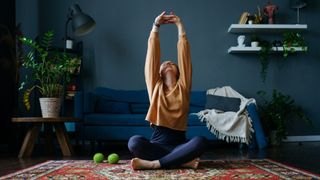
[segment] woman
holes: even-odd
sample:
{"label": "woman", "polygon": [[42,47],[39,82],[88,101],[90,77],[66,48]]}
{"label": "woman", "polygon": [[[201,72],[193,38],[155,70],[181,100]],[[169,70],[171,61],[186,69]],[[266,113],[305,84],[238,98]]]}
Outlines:
{"label": "woman", "polygon": [[[138,135],[131,137],[128,143],[128,147],[135,157],[131,161],[131,165],[134,170],[139,169],[153,169],[179,167],[197,168],[199,161],[199,157],[205,150],[207,143],[206,138],[198,136],[193,138],[187,142],[185,132],[187,128],[187,124],[191,86],[192,71],[189,46],[183,25],[179,17],[173,14],[167,15],[163,11],[155,20],[153,26],[148,42],[148,47],[145,65],[145,78],[150,102],[150,106],[147,114],[146,119],[150,124],[153,129],[153,133],[150,140]],[[165,61],[160,65],[160,56],[159,27],[164,24],[176,24],[179,35],[179,39],[177,44],[178,52],[178,66],[174,63],[170,61]]]}

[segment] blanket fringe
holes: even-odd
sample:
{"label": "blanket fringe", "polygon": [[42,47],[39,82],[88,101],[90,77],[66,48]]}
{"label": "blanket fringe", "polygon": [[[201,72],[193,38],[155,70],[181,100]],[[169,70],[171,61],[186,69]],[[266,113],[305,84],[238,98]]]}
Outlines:
{"label": "blanket fringe", "polygon": [[249,131],[251,132],[248,139],[244,137],[236,136],[231,136],[223,133],[219,131],[207,121],[205,116],[206,112],[206,110],[203,111],[198,113],[197,114],[200,119],[200,121],[206,123],[206,125],[209,131],[215,135],[218,139],[223,140],[224,140],[229,143],[230,142],[244,143],[248,145],[250,143],[252,136],[252,132],[254,132],[254,129],[252,127],[252,122],[251,118],[249,118],[249,122],[250,126]]}

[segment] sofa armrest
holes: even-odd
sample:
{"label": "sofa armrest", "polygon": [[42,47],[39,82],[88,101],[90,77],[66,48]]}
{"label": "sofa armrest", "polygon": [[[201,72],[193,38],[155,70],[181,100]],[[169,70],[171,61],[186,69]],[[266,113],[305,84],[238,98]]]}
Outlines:
{"label": "sofa armrest", "polygon": [[87,92],[77,91],[75,95],[75,107],[74,105],[75,111],[75,117],[79,118],[83,118],[84,114],[87,114],[94,113],[95,109],[96,97],[92,92]]}
{"label": "sofa armrest", "polygon": [[[74,98],[74,115],[76,118],[83,119],[83,92],[81,91],[77,91]],[[77,122],[76,124],[75,122],[76,136],[78,140],[83,139],[83,124],[81,122]]]}
{"label": "sofa armrest", "polygon": [[95,111],[95,107],[97,99],[98,98],[97,95],[92,92],[86,92],[84,93],[83,94],[83,113],[86,114],[94,113]]}
{"label": "sofa armrest", "polygon": [[78,118],[82,119],[83,117],[83,112],[84,114],[83,107],[84,107],[83,102],[83,92],[81,91],[77,91],[75,95],[74,102],[74,115],[77,119]]}
{"label": "sofa armrest", "polygon": [[253,124],[254,132],[255,136],[254,137],[256,138],[256,142],[260,150],[261,149],[267,147],[267,143],[264,132],[259,116],[257,110],[256,105],[253,103],[249,103],[251,104],[247,105],[247,110],[251,119]]}
{"label": "sofa armrest", "polygon": [[[84,119],[84,115],[87,114],[94,113],[94,112],[96,97],[92,92],[87,92],[77,91],[75,95],[74,104],[74,116],[83,120]],[[76,123],[76,128],[77,134],[79,138],[83,139],[84,135],[84,123],[82,122],[80,123]]]}

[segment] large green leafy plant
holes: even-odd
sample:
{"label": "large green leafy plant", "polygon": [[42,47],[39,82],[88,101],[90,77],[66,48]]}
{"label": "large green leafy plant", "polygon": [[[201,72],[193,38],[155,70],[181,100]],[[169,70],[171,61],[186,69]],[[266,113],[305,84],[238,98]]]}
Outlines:
{"label": "large green leafy plant", "polygon": [[29,97],[32,90],[38,89],[42,97],[53,97],[57,98],[62,97],[63,93],[63,83],[69,82],[71,73],[70,69],[74,68],[76,65],[72,60],[72,58],[66,53],[57,49],[53,48],[52,43],[53,43],[54,33],[53,31],[47,31],[39,41],[35,41],[29,38],[25,37],[19,37],[19,39],[22,43],[30,48],[30,50],[24,57],[22,66],[27,69],[31,70],[32,77],[29,79],[27,75],[25,79],[21,84],[19,90],[24,89],[26,84],[32,82],[31,87],[27,88],[24,94],[23,100],[26,107],[29,111],[31,105],[30,104]]}
{"label": "large green leafy plant", "polygon": [[285,95],[280,92],[273,90],[272,96],[270,100],[266,99],[266,91],[259,91],[258,94],[263,99],[263,103],[259,107],[259,114],[263,123],[264,127],[266,131],[270,136],[271,131],[275,131],[275,135],[276,141],[281,142],[281,140],[286,138],[287,134],[287,129],[286,125],[288,122],[292,122],[292,120],[299,119],[311,124],[310,119],[306,115],[301,107],[295,104],[295,102],[289,95]]}

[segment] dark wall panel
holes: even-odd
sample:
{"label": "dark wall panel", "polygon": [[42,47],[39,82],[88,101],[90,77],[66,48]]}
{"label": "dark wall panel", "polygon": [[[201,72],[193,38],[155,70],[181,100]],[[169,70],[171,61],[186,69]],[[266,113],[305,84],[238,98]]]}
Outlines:
{"label": "dark wall panel", "polygon": [[[40,33],[53,28],[57,34],[57,43],[63,44],[62,39],[64,35],[64,24],[66,20],[67,10],[71,4],[78,3],[83,11],[91,15],[96,21],[97,25],[93,32],[85,37],[75,38],[84,41],[84,58],[82,70],[82,77],[85,90],[89,91],[98,86],[105,86],[118,89],[145,89],[144,75],[143,70],[148,36],[155,17],[163,10],[172,10],[182,18],[191,46],[191,51],[193,66],[193,90],[202,90],[227,85],[231,86],[246,96],[257,98],[256,91],[265,90],[270,94],[272,90],[276,89],[293,97],[297,104],[301,105],[314,122],[314,128],[301,126],[295,123],[289,132],[294,135],[309,134],[320,134],[320,118],[319,109],[317,105],[320,100],[320,84],[318,78],[320,74],[319,68],[320,64],[319,44],[320,40],[320,25],[318,21],[320,17],[320,1],[314,0],[309,0],[307,7],[301,10],[300,22],[308,25],[308,31],[303,34],[309,46],[309,53],[290,56],[286,61],[279,55],[271,55],[266,83],[262,83],[259,73],[261,66],[257,55],[240,54],[231,55],[226,52],[229,47],[236,44],[237,35],[227,33],[228,26],[233,23],[238,23],[241,13],[245,11],[252,13],[256,12],[257,6],[264,7],[268,1],[264,0],[251,1],[247,0],[200,0],[196,1],[176,0],[157,0],[153,1],[147,0],[93,0],[89,1],[83,0],[72,0],[68,1],[62,0],[40,0],[39,5],[39,25]],[[172,25],[160,27],[162,58],[176,60],[177,29]],[[290,8],[288,0],[272,0],[279,8],[276,15],[276,23],[296,23],[296,11]]]}
{"label": "dark wall panel", "polygon": [[15,91],[15,62],[14,43],[15,21],[15,0],[2,0],[0,8],[0,81],[1,85],[0,92],[0,141],[1,144],[8,144],[12,145],[14,143],[14,139],[13,126],[11,122],[11,118],[14,112],[14,108],[16,100],[17,95]]}

